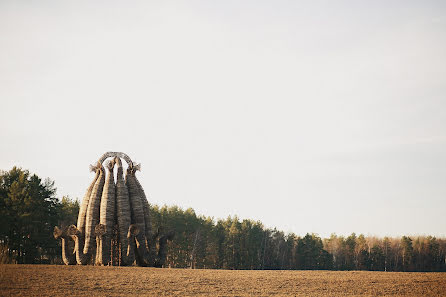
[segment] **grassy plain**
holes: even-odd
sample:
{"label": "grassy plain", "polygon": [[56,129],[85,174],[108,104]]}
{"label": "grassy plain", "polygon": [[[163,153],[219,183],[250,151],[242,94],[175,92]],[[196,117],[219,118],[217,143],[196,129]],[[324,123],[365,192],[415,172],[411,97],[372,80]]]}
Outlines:
{"label": "grassy plain", "polygon": [[282,296],[446,296],[446,273],[404,273],[400,272],[330,271],[240,271],[218,270],[162,269],[134,267],[59,266],[42,265],[0,265],[0,296],[128,296],[132,295],[159,296]]}

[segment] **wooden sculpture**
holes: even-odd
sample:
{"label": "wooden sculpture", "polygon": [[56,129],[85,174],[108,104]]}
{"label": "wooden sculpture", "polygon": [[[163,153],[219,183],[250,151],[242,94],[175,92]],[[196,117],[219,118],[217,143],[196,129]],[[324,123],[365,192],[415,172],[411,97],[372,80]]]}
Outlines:
{"label": "wooden sculpture", "polygon": [[[84,265],[89,264],[127,266],[132,265],[162,267],[165,262],[167,253],[167,241],[172,239],[173,231],[166,234],[153,234],[149,211],[149,205],[144,191],[135,174],[140,168],[140,164],[135,164],[126,154],[119,152],[106,152],[99,160],[96,165],[89,167],[95,174],[94,178],[87,190],[81,204],[76,227],[74,224],[65,228],[54,227],[54,237],[62,240],[62,260],[67,265]],[[124,180],[122,158],[128,165]],[[116,182],[114,178],[114,166],[118,167]],[[75,241],[74,248],[70,248],[69,241]]]}

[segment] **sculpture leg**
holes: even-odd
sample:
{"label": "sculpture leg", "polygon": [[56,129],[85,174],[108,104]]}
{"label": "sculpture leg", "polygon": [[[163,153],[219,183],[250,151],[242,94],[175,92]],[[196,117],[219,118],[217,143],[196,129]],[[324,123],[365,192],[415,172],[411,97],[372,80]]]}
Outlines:
{"label": "sculpture leg", "polygon": [[83,253],[84,247],[84,240],[82,235],[78,229],[73,225],[72,225],[68,227],[67,234],[75,241],[75,245],[76,261],[78,265],[85,265],[87,264],[90,257],[90,254],[85,254]]}
{"label": "sculpture leg", "polygon": [[97,245],[96,252],[97,250],[95,264],[100,265],[108,265],[109,259],[109,251],[108,254],[108,259],[107,257],[107,253],[106,249],[107,245],[107,237],[105,231],[105,226],[101,224],[97,224],[95,228],[96,241]]}
{"label": "sculpture leg", "polygon": [[162,268],[167,258],[167,249],[168,245],[167,244],[168,240],[172,240],[174,236],[174,231],[173,233],[172,231],[167,234],[160,237],[159,242],[159,250],[158,254],[154,267]]}
{"label": "sculpture leg", "polygon": [[68,236],[67,231],[67,227],[63,230],[56,226],[54,229],[54,237],[57,239],[61,238],[62,242],[62,259],[65,265],[72,265],[76,264],[76,260],[75,255],[72,248],[71,250],[69,246],[69,241],[73,240]]}
{"label": "sculpture leg", "polygon": [[123,241],[128,245],[122,245],[122,261],[124,266],[132,265],[134,263],[135,259],[135,258],[136,237],[139,233],[139,229],[133,224],[129,226],[129,228],[128,233],[126,239]]}

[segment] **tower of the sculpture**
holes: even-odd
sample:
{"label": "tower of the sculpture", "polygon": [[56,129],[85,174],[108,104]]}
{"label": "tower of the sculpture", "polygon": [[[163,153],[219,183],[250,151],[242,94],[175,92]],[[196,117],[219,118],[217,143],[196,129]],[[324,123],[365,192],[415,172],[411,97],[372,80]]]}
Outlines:
{"label": "tower of the sculpture", "polygon": [[[94,178],[87,190],[81,204],[77,222],[77,226],[73,225],[64,228],[54,227],[54,237],[62,239],[62,259],[67,266],[76,264],[113,265],[127,266],[132,265],[162,267],[166,259],[167,240],[171,240],[173,236],[173,231],[162,235],[153,233],[150,219],[149,206],[145,193],[135,174],[140,168],[140,164],[133,163],[127,154],[119,152],[107,152],[101,156],[97,163],[89,167],[95,174]],[[127,164],[127,169],[124,177],[123,159]],[[74,248],[70,248],[69,241],[75,241]],[[113,173],[116,165],[116,181]],[[158,248],[156,247],[159,240]]]}

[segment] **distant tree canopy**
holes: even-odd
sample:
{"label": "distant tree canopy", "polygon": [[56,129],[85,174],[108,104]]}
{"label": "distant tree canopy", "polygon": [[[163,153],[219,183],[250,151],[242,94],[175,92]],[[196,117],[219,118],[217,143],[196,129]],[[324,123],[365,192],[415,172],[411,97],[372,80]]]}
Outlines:
{"label": "distant tree canopy", "polygon": [[25,263],[35,263],[48,262],[61,252],[58,242],[52,237],[53,227],[62,221],[72,223],[77,216],[78,204],[65,197],[60,201],[55,196],[56,189],[53,181],[47,179],[43,181],[35,174],[31,175],[28,171],[15,167],[9,171],[0,173],[0,245],[2,262]]}
{"label": "distant tree canopy", "polygon": [[[184,210],[176,206],[171,207],[151,205],[151,213],[153,230],[175,231],[175,237],[169,244],[166,266],[170,267],[185,268],[242,269],[313,269],[358,270],[413,271],[446,271],[446,239],[439,239],[429,236],[393,238],[367,237],[353,233],[348,237],[333,235],[329,238],[322,239],[315,234],[307,234],[301,237],[292,233],[288,234],[276,229],[265,228],[261,222],[233,217],[217,220],[203,216],[197,216],[192,208]],[[76,223],[80,203],[65,196],[60,200],[55,197],[54,182],[48,179],[42,181],[39,177],[19,168],[15,167],[7,172],[0,172],[0,263],[61,263],[61,243],[53,238],[53,226],[66,226]]]}
{"label": "distant tree canopy", "polygon": [[165,206],[159,207],[155,205],[151,209],[152,220],[155,229],[160,226],[177,231],[175,237],[169,245],[167,264],[170,267],[189,268],[236,269],[301,269],[310,270],[319,269],[342,270],[420,271],[446,271],[446,239],[439,239],[429,236],[393,238],[386,238],[367,237],[353,233],[348,237],[333,235],[329,238],[322,239],[315,234],[310,234],[300,237],[292,233],[285,235],[281,230],[265,228],[261,222],[249,220],[240,220],[237,216],[215,221],[211,218],[196,215],[193,209],[183,210],[177,206],[169,207]]}

